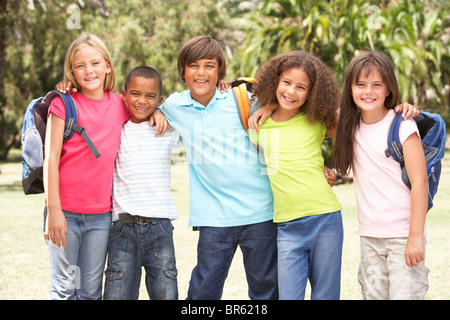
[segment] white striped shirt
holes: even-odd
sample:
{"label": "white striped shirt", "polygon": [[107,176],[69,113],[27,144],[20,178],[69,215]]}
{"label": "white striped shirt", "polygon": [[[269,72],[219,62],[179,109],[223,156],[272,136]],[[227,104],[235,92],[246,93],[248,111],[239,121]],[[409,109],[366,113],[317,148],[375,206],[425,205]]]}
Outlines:
{"label": "white striped shirt", "polygon": [[155,127],[149,127],[149,122],[135,123],[129,121],[122,127],[120,147],[115,161],[113,187],[113,220],[117,220],[120,213],[127,213],[147,217],[177,219],[178,215],[171,193],[171,150],[180,145],[180,137],[176,131],[170,130],[162,136],[155,137]]}

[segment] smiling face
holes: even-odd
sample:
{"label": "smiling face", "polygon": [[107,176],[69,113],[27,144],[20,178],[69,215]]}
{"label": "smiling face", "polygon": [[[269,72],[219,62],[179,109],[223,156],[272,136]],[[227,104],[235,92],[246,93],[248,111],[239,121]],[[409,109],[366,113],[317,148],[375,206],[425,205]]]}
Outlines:
{"label": "smiling face", "polygon": [[203,105],[207,106],[209,102],[215,94],[216,86],[219,79],[219,64],[216,58],[212,59],[200,59],[189,64],[185,66],[185,81],[189,88],[192,98]]}
{"label": "smiling face", "polygon": [[159,86],[159,80],[154,78],[146,78],[138,76],[132,76],[126,90],[122,90],[122,97],[129,109],[132,122],[137,123],[148,121],[150,116],[155,110],[155,108],[162,103],[163,98],[160,94],[161,89]]}
{"label": "smiling face", "polygon": [[378,70],[374,68],[369,74],[365,75],[365,72],[361,72],[360,78],[354,80],[351,87],[353,99],[356,105],[361,111],[362,120],[366,123],[374,123],[383,119],[387,111],[385,104],[386,97],[390,94],[388,87]]}
{"label": "smiling face", "polygon": [[109,61],[106,61],[101,52],[89,45],[81,48],[75,52],[72,64],[72,72],[78,84],[81,88],[80,93],[88,98],[101,99],[104,93],[104,84],[106,75],[111,72],[111,67]]}
{"label": "smiling face", "polygon": [[280,78],[276,92],[277,101],[278,101],[280,108],[276,109],[285,114],[290,114],[293,116],[298,113],[301,107],[307,100],[310,88],[310,82],[309,78],[303,69],[296,68],[292,68],[283,73]]}

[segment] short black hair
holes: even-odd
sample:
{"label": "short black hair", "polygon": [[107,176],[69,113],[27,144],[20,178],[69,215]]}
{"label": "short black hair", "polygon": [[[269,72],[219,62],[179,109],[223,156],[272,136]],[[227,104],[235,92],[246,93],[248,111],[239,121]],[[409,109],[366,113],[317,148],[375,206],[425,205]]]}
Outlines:
{"label": "short black hair", "polygon": [[148,79],[157,79],[159,84],[159,93],[161,96],[162,92],[162,79],[159,73],[153,68],[146,66],[140,66],[135,68],[134,68],[128,75],[126,79],[125,86],[125,90],[126,92],[128,86],[131,81],[132,77],[142,77]]}

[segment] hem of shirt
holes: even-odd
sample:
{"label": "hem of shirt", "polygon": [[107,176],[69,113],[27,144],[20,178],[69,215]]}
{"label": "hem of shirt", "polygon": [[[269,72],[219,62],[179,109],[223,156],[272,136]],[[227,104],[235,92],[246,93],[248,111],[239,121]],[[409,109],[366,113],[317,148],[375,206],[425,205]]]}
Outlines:
{"label": "hem of shirt", "polygon": [[[409,232],[405,233],[407,234],[372,234],[374,233],[365,234],[359,233],[360,237],[373,238],[385,239],[404,238],[408,238],[409,236]],[[425,233],[424,236],[425,238]]]}
{"label": "hem of shirt", "polygon": [[191,227],[235,227],[248,225],[260,223],[269,221],[273,221],[273,214],[271,213],[266,215],[265,215],[258,219],[243,219],[235,221],[229,221],[231,220],[223,221],[216,221],[218,220],[210,221],[203,221],[191,220],[190,218],[188,225]]}
{"label": "hem of shirt", "polygon": [[65,211],[73,213],[88,214],[99,214],[112,213],[112,211],[111,207],[107,208],[103,209],[105,210],[91,210],[93,209],[86,210],[79,210],[79,208],[75,209],[67,208],[62,208],[63,211]]}
{"label": "hem of shirt", "polygon": [[[133,216],[138,216],[146,218],[163,219],[169,219],[172,221],[178,219],[179,219],[179,215],[170,216],[166,215],[143,215],[128,213],[129,214]],[[125,212],[120,212],[122,213],[112,213],[112,215],[113,221],[114,221],[118,220],[118,216]]]}
{"label": "hem of shirt", "polygon": [[328,209],[326,210],[328,211],[320,212],[315,212],[303,213],[299,215],[293,215],[282,219],[275,217],[274,218],[274,222],[277,223],[284,223],[292,221],[298,219],[311,216],[327,214],[337,212],[342,210],[342,206],[337,206],[339,207]]}

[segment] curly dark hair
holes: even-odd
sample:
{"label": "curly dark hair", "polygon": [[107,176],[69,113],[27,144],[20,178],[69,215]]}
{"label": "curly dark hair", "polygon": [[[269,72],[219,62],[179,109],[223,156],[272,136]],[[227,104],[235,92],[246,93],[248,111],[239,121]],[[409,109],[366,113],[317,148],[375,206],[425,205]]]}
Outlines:
{"label": "curly dark hair", "polygon": [[266,62],[256,75],[256,82],[252,85],[253,96],[257,98],[260,105],[265,105],[273,103],[278,103],[276,96],[276,91],[282,74],[291,69],[296,68],[304,70],[310,81],[310,90],[308,98],[301,110],[308,118],[311,122],[319,121],[327,128],[335,128],[337,123],[337,116],[336,112],[339,105],[340,95],[339,88],[332,72],[319,58],[309,53],[301,51],[292,51],[287,53],[278,55]]}

